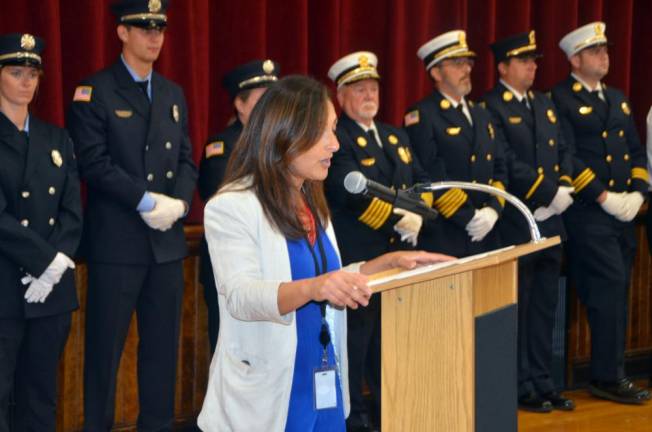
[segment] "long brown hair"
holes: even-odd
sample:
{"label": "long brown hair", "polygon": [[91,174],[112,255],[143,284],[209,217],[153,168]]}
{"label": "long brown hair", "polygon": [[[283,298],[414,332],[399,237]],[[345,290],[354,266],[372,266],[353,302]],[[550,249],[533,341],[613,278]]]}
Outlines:
{"label": "long brown hair", "polygon": [[[306,76],[292,75],[271,84],[256,104],[229,160],[223,185],[251,178],[252,184],[244,187],[254,190],[269,221],[286,237],[294,239],[305,236],[306,231],[297,215],[297,200],[291,181],[290,164],[296,157],[309,150],[320,139],[327,125],[329,94],[327,88],[315,79]],[[329,212],[321,181],[305,180],[302,189],[307,203],[321,224],[325,227],[329,216]]]}

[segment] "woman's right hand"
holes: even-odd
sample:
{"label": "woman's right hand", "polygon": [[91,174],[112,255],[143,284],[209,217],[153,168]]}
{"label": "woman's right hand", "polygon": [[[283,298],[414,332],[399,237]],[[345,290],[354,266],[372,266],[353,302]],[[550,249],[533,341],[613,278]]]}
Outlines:
{"label": "woman's right hand", "polygon": [[357,309],[359,305],[366,306],[369,304],[369,299],[372,293],[371,289],[367,286],[368,278],[362,274],[346,272],[342,270],[338,270],[321,275],[311,279],[311,283],[308,285],[309,295],[311,299],[318,302],[327,301],[336,306]]}

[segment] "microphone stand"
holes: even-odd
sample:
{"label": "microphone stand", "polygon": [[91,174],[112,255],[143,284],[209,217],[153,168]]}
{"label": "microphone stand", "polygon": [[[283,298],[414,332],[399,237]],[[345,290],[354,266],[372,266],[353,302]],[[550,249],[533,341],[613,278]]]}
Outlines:
{"label": "microphone stand", "polygon": [[409,190],[419,193],[454,188],[484,192],[493,195],[500,196],[513,205],[521,212],[528,222],[531,238],[533,243],[539,243],[542,239],[536,221],[532,213],[524,203],[513,195],[501,189],[491,186],[479,183],[475,183],[458,181],[444,181],[442,182],[424,183],[414,184]]}

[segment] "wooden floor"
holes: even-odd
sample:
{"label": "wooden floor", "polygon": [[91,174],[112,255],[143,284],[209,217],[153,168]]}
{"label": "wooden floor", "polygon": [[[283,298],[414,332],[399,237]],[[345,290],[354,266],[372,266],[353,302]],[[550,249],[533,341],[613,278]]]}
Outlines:
{"label": "wooden floor", "polygon": [[[586,389],[572,392],[566,392],[565,395],[575,400],[577,407],[575,411],[570,412],[554,411],[548,414],[539,414],[519,411],[519,432],[652,432],[652,401],[642,406],[636,406],[617,404],[592,397]],[[646,385],[642,381],[639,385]]]}

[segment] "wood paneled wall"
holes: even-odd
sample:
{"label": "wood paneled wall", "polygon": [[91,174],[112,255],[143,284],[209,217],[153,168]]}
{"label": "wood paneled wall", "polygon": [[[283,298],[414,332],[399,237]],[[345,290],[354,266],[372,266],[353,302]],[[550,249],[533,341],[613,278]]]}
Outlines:
{"label": "wood paneled wall", "polygon": [[[175,423],[180,426],[192,425],[200,409],[205,391],[210,361],[210,353],[207,335],[207,313],[203,295],[203,289],[198,280],[199,261],[198,248],[202,232],[198,225],[186,228],[191,253],[184,263],[185,284],[177,379]],[[81,308],[73,314],[72,329],[60,367],[59,385],[60,391],[58,410],[58,432],[72,432],[81,431],[83,424],[83,366],[84,344],[84,311],[87,274],[85,265],[80,264],[77,271],[77,282]],[[627,331],[627,356],[633,356],[652,353],[652,296],[651,292],[652,270],[652,258],[649,252],[644,226],[640,220],[637,226],[638,249],[632,276],[632,284],[629,296],[629,321]],[[136,354],[138,338],[135,322],[132,322],[121,363],[118,379],[115,422],[115,430],[135,430],[138,410],[138,396],[136,373]],[[568,345],[568,368],[571,372],[574,366],[588,362],[590,358],[590,334],[584,309],[577,300],[575,293],[571,292],[569,306]]]}

